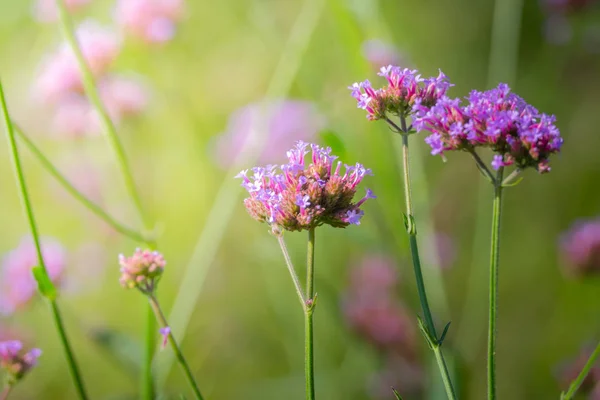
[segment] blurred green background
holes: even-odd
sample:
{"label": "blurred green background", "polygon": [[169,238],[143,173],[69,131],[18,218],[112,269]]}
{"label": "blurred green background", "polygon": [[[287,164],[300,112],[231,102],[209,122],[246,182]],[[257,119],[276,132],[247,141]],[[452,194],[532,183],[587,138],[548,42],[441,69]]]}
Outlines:
{"label": "blurred green background", "polygon": [[[455,85],[450,95],[461,96],[505,82],[541,111],[556,114],[565,142],[562,154],[552,161],[552,173],[542,176],[528,170],[522,183],[506,191],[502,233],[498,354],[498,393],[502,399],[558,399],[561,388],[556,379],[558,364],[577,355],[584,344],[597,339],[600,331],[600,280],[568,280],[563,275],[556,241],[575,219],[600,214],[600,137],[600,44],[584,34],[590,26],[600,26],[600,12],[591,7],[568,14],[573,33],[567,44],[552,44],[544,34],[545,14],[541,2],[517,0],[488,1],[262,0],[190,1],[173,41],[157,47],[126,40],[114,69],[142,73],[153,92],[148,111],[118,127],[146,205],[158,222],[160,248],[169,262],[158,295],[166,311],[178,301],[193,311],[182,344],[207,399],[303,399],[303,319],[275,238],[245,213],[239,182],[216,165],[210,147],[234,110],[267,97],[312,100],[328,121],[326,141],[348,163],[359,161],[375,172],[365,182],[379,197],[366,205],[363,225],[342,230],[325,227],[317,231],[316,278],[319,306],[315,314],[317,394],[321,399],[367,399],[369,378],[382,364],[377,350],[348,330],[340,306],[350,267],[366,253],[383,253],[395,258],[401,278],[401,297],[416,315],[419,309],[402,218],[403,200],[397,139],[383,123],[368,122],[345,87],[356,81],[380,79],[363,54],[363,42],[377,38],[392,44],[427,77],[442,69]],[[22,153],[41,234],[58,238],[70,252],[70,267],[74,276],[60,300],[90,394],[98,399],[137,398],[137,376],[91,337],[90,332],[102,328],[119,333],[125,353],[135,358],[135,348],[144,331],[144,298],[119,286],[117,255],[131,253],[137,244],[107,230],[105,226],[62,191],[25,148]],[[454,360],[462,399],[480,399],[485,397],[485,356],[487,317],[487,268],[491,192],[467,155],[450,154],[447,164],[431,155],[421,136],[413,138],[416,215],[423,232],[439,230],[453,237],[458,255],[453,267],[442,272],[434,266],[426,267],[426,277],[437,325],[453,321],[445,345]],[[133,227],[138,225],[106,141],[100,136],[63,140],[45,134],[44,114],[31,105],[31,85],[42,57],[61,40],[59,24],[39,24],[31,18],[31,1],[0,0],[0,72],[13,116],[56,164],[85,158],[101,171],[102,196],[106,208]],[[40,364],[15,391],[12,399],[76,398],[47,308],[40,299],[29,307],[0,321],[1,325],[22,332],[28,343],[44,349]],[[4,138],[0,164],[0,251],[8,252],[28,233],[15,186]],[[177,366],[167,370],[170,349],[157,353],[156,370],[163,398],[175,398],[188,389]],[[443,399],[428,348],[418,339],[421,366],[429,378],[423,398]],[[110,23],[113,1],[97,0],[75,17]],[[297,267],[304,263],[305,234],[285,234]],[[99,246],[98,254],[76,257],[77,250],[89,243]],[[171,316],[174,332],[186,323],[180,314]]]}

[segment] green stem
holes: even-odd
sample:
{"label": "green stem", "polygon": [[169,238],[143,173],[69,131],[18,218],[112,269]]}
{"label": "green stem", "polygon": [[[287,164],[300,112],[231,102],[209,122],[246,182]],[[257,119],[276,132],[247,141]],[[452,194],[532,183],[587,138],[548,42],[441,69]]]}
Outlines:
{"label": "green stem", "polygon": [[13,123],[14,131],[16,134],[42,165],[63,187],[67,192],[94,214],[105,222],[118,232],[134,240],[141,242],[145,240],[143,235],[125,226],[117,221],[99,206],[89,199],[76,188],[73,185],[52,163],[22,130],[18,126]]}
{"label": "green stem", "polygon": [[120,140],[113,122],[107,112],[96,87],[94,77],[88,65],[75,35],[72,22],[67,11],[63,0],[55,0],[59,11],[62,31],[67,41],[77,60],[84,88],[87,96],[90,102],[98,114],[102,124],[104,133],[114,153],[123,178],[128,193],[133,202],[146,230],[151,228],[150,220],[144,212],[140,196],[137,190],[124,148]]}
{"label": "green stem", "polygon": [[[63,0],[56,0],[56,4],[59,11],[61,26],[64,35],[77,60],[84,88],[88,98],[98,115],[104,128],[103,132],[111,147],[122,175],[127,192],[133,203],[146,231],[152,230],[152,225],[144,210],[140,196],[137,190],[125,151],[117,133],[114,125],[104,106],[94,81],[94,77],[81,50],[74,32],[73,25]],[[151,371],[151,366],[154,350],[150,343],[154,341],[154,333],[155,327],[152,319],[147,319],[145,340],[144,371],[142,385],[142,391],[145,395],[144,399],[149,400],[154,398],[153,381]],[[147,241],[150,247],[157,247],[153,241]]]}
{"label": "green stem", "polygon": [[488,352],[487,369],[488,391],[488,400],[492,400],[496,399],[496,375],[495,371],[496,363],[496,344],[497,330],[496,326],[498,302],[498,278],[499,256],[502,199],[502,189],[503,168],[500,168],[497,172],[494,182],[494,191],[490,258],[489,285],[489,314],[488,337]]}
{"label": "green stem", "polygon": [[576,378],[571,384],[567,392],[561,395],[561,400],[568,400],[572,399],[583,382],[600,357],[600,342],[590,356],[588,360],[580,373]]}
{"label": "green stem", "polygon": [[441,343],[438,343],[437,335],[427,297],[422,271],[418,249],[416,224],[413,213],[413,209],[411,195],[411,187],[409,157],[408,129],[406,125],[405,116],[400,118],[401,123],[404,184],[404,189],[406,208],[406,226],[409,237],[409,241],[418,294],[425,320],[425,326],[431,339],[433,339],[431,346],[434,352],[447,395],[450,400],[456,399],[454,388],[446,365],[441,347]]}
{"label": "green stem", "polygon": [[[2,84],[0,81],[0,98],[6,131],[10,147],[12,162],[23,208],[28,221],[35,247],[38,264],[46,279],[50,282],[50,280],[42,254],[38,230],[33,211],[22,167],[15,136],[3,90]],[[55,298],[48,297],[49,303],[51,307],[52,314],[67,360],[71,374],[80,398],[84,400],[88,398],[87,397],[79,370],[71,348]]]}
{"label": "green stem", "polygon": [[306,305],[305,310],[305,369],[306,391],[306,400],[315,400],[314,375],[313,333],[313,311],[315,306],[314,285],[314,257],[315,235],[315,228],[310,228],[308,234],[307,261]]}
{"label": "green stem", "polygon": [[144,399],[154,399],[154,384],[152,372],[152,362],[156,340],[156,325],[154,313],[152,307],[145,307],[146,314],[145,318],[144,347],[142,367],[141,375],[142,377],[140,384],[142,397]]}
{"label": "green stem", "polygon": [[[181,366],[188,381],[195,395],[196,399],[203,400],[203,398],[198,386],[193,376],[189,366],[172,332],[168,332],[168,340],[175,354],[178,361]],[[161,327],[169,327],[168,323],[161,309],[157,299],[154,295],[149,295],[148,298],[152,309]]]}
{"label": "green stem", "polygon": [[0,400],[7,400],[12,390],[12,385],[7,385],[3,390],[1,394],[0,395]]}
{"label": "green stem", "polygon": [[290,257],[282,234],[277,234],[277,239],[285,259],[287,267],[293,282],[300,302],[304,311],[306,308],[306,301],[302,292],[302,289],[296,272]]}

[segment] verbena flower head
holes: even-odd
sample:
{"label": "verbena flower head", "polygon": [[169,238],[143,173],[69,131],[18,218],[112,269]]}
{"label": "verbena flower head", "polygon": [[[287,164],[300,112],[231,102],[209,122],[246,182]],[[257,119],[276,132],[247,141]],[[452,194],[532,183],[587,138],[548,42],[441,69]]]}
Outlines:
{"label": "verbena flower head", "polygon": [[[37,292],[37,285],[32,274],[32,268],[38,265],[37,253],[33,240],[29,237],[24,237],[17,247],[4,256],[0,273],[0,314],[11,314],[29,303]],[[42,254],[50,279],[55,283],[61,282],[66,265],[66,252],[59,242],[51,238],[41,238],[41,245]]]}
{"label": "verbena flower head", "polygon": [[600,217],[592,219],[576,221],[567,232],[562,235],[560,239],[560,248],[565,265],[567,274],[571,276],[579,277],[594,274],[600,274]]}
{"label": "verbena flower head", "polygon": [[378,89],[374,89],[368,80],[359,83],[355,83],[348,88],[352,91],[352,95],[357,101],[358,107],[367,111],[367,118],[371,120],[385,119],[388,114],[394,115],[407,116],[412,113],[415,105],[423,107],[431,107],[443,96],[451,85],[446,76],[440,71],[438,77],[424,78],[419,75],[417,70],[412,70],[389,65],[380,69],[379,75],[387,79],[387,85]]}
{"label": "verbena flower head", "polygon": [[413,124],[417,130],[429,130],[432,134],[425,139],[432,149],[431,153],[443,155],[447,151],[461,150],[470,151],[480,148],[489,148],[496,153],[491,164],[494,169],[512,165],[520,169],[534,167],[541,173],[549,172],[549,156],[559,152],[563,141],[555,124],[555,117],[541,113],[511,91],[507,84],[500,84],[497,88],[485,92],[473,91],[467,98],[468,104],[462,106],[459,99],[442,98],[432,107],[417,106]]}
{"label": "verbena flower head", "polygon": [[[331,149],[299,141],[287,154],[289,162],[279,168],[274,165],[253,168],[252,175],[248,177],[248,171],[242,171],[237,177],[243,180],[242,185],[251,195],[243,201],[249,213],[256,220],[270,224],[276,229],[284,229],[290,231],[307,230],[325,224],[335,227],[343,228],[351,224],[359,225],[363,214],[362,205],[368,198],[376,198],[369,189],[360,201],[354,202],[357,187],[366,175],[370,175],[371,171],[358,163],[352,166],[344,165],[331,153]],[[306,157],[311,151],[312,155],[307,162]]]}
{"label": "verbena flower head", "polygon": [[0,342],[0,367],[6,372],[9,386],[17,382],[23,378],[27,372],[37,364],[37,360],[42,353],[40,349],[35,348],[24,354],[22,351],[23,346],[21,342],[17,340]]}
{"label": "verbena flower head", "polygon": [[123,255],[119,255],[119,261],[121,274],[120,282],[123,287],[128,288],[136,288],[146,294],[153,294],[156,286],[162,275],[166,262],[162,254],[156,251],[146,250],[142,250],[138,248],[130,258]]}

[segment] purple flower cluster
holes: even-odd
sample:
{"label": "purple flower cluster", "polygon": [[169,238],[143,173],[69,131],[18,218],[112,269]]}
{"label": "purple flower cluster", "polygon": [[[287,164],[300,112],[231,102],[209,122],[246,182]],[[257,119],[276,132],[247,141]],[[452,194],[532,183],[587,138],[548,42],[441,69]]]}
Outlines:
{"label": "purple flower cluster", "polygon": [[142,250],[138,248],[130,258],[123,255],[119,255],[119,263],[121,266],[121,274],[120,282],[123,287],[128,288],[137,288],[145,294],[152,294],[157,284],[163,273],[166,262],[162,254],[156,251],[146,250]]}
{"label": "purple flower cluster", "polygon": [[[363,212],[360,207],[368,198],[376,198],[369,189],[362,199],[355,203],[353,201],[358,186],[364,177],[371,174],[370,170],[359,164],[352,166],[345,165],[342,173],[342,162],[333,163],[337,157],[331,154],[331,149],[298,141],[295,147],[287,152],[289,163],[280,166],[280,170],[274,165],[253,168],[251,177],[248,177],[248,170],[243,171],[235,177],[243,179],[242,185],[251,195],[243,201],[249,213],[256,220],[290,231],[306,230],[325,224],[342,228],[352,224],[359,225]],[[306,166],[305,157],[312,151],[312,161]]]}
{"label": "purple flower cluster", "polygon": [[534,166],[541,174],[550,171],[548,160],[551,155],[559,152],[563,141],[555,124],[555,117],[541,113],[511,91],[507,84],[501,84],[496,88],[485,92],[473,91],[467,98],[468,104],[462,107],[460,99],[441,98],[436,104],[430,107],[419,105],[415,107],[416,111],[413,124],[417,130],[429,130],[432,134],[425,139],[431,147],[434,155],[454,150],[472,151],[476,148],[484,147],[492,149],[496,153],[492,162],[492,167],[497,170],[501,167],[513,165],[521,169]]}
{"label": "purple flower cluster", "polygon": [[569,276],[582,276],[600,273],[600,217],[593,219],[576,221],[568,231],[561,236],[560,243],[562,256]]}
{"label": "purple flower cluster", "polygon": [[37,360],[42,353],[40,349],[35,348],[24,354],[22,352],[23,344],[17,340],[11,340],[9,341],[0,342],[0,367],[7,373],[8,383],[10,386],[23,378],[27,372],[37,364]]}
{"label": "purple flower cluster", "polygon": [[419,75],[417,70],[404,69],[396,66],[389,65],[386,67],[382,67],[378,75],[387,78],[389,84],[379,89],[373,89],[369,80],[354,84],[348,88],[352,91],[352,95],[357,101],[358,107],[367,111],[367,119],[372,120],[386,119],[387,114],[403,116],[411,114],[414,106],[430,107],[436,103],[440,98],[444,96],[448,88],[452,86],[445,75],[441,71],[437,77],[423,78]]}

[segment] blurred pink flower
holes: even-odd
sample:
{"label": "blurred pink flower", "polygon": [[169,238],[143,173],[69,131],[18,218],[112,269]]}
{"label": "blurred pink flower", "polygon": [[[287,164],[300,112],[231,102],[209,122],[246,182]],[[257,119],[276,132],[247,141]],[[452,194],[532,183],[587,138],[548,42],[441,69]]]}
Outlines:
{"label": "blurred pink flower", "polygon": [[133,116],[142,112],[145,108],[147,104],[149,95],[148,90],[139,79],[128,78],[119,76],[108,76],[99,83],[100,94],[104,104],[109,114],[115,123],[119,121],[124,117]]}
{"label": "blurred pink flower", "polygon": [[596,274],[600,273],[600,218],[576,221],[567,232],[562,235],[560,239],[560,248],[566,269],[565,270],[569,276],[584,276],[590,274]]}
{"label": "blurred pink flower", "polygon": [[[50,54],[42,66],[35,87],[35,97],[44,102],[52,104],[57,102],[70,95],[74,92],[79,93],[83,92],[79,70],[76,57],[65,42],[56,52]],[[94,75],[99,76],[106,72],[119,54],[121,47],[121,42],[119,37],[114,31],[88,19],[79,25],[76,33],[83,54]]]}
{"label": "blurred pink flower", "polygon": [[125,31],[134,36],[149,43],[162,43],[171,40],[176,33],[177,23],[182,18],[184,10],[184,0],[119,0],[116,7],[115,16],[116,21]]}
{"label": "blurred pink flower", "polygon": [[412,358],[415,351],[415,327],[407,309],[397,296],[397,277],[393,260],[377,255],[364,257],[360,264],[353,268],[351,272],[351,281],[344,297],[343,304],[344,314],[350,327],[382,351],[400,354]]}
{"label": "blurred pink flower", "polygon": [[[24,237],[16,248],[5,255],[0,273],[0,314],[11,314],[16,310],[26,305],[32,298],[36,292],[37,286],[32,274],[32,268],[38,265],[35,247],[31,237]],[[65,266],[65,251],[58,241],[51,238],[42,238],[42,252],[48,273],[53,282],[59,283],[62,277]]]}
{"label": "blurred pink flower", "polygon": [[[288,149],[297,141],[314,142],[319,131],[325,127],[325,119],[317,110],[313,103],[297,100],[287,100],[268,104],[254,103],[237,110],[230,116],[226,130],[216,140],[215,152],[218,164],[223,168],[227,168],[233,165],[245,146],[252,146],[252,143],[246,143],[251,135],[255,137],[264,134],[264,146],[257,160],[257,164],[265,164],[285,162],[285,155]],[[260,130],[254,133],[253,129]]]}
{"label": "blurred pink flower", "polygon": [[[37,0],[33,8],[33,14],[34,18],[41,22],[52,22],[58,19],[58,11],[56,7],[56,0]],[[91,2],[91,0],[64,0],[66,8],[70,11],[74,12],[80,9],[84,6]]]}
{"label": "blurred pink flower", "polygon": [[73,138],[96,134],[100,133],[100,122],[96,113],[87,99],[82,95],[73,94],[61,100],[55,107],[52,124],[53,131],[57,133],[59,136]]}
{"label": "blurred pink flower", "polygon": [[364,57],[371,65],[374,70],[379,71],[382,66],[393,65],[401,65],[407,67],[408,60],[399,53],[395,46],[391,44],[378,39],[370,39],[362,43],[362,52]]}

